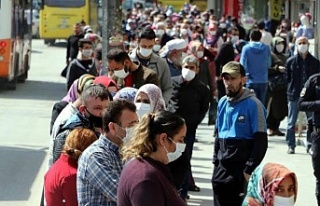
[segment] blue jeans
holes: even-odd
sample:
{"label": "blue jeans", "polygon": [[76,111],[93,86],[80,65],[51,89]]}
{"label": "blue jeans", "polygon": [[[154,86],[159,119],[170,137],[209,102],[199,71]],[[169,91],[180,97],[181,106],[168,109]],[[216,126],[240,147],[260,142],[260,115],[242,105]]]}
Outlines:
{"label": "blue jeans", "polygon": [[[298,104],[298,100],[294,100],[296,101],[288,101],[288,117],[287,126],[286,139],[288,146],[288,147],[293,148],[297,147],[296,146],[295,129],[295,125],[298,117],[299,109]],[[307,120],[308,120],[307,139],[308,141],[310,138],[310,137],[312,130],[312,113],[308,112],[306,112]]]}
{"label": "blue jeans", "polygon": [[268,83],[252,83],[249,85],[247,85],[248,88],[254,90],[255,93],[257,98],[261,101],[263,105],[265,105],[265,101],[268,87]]}

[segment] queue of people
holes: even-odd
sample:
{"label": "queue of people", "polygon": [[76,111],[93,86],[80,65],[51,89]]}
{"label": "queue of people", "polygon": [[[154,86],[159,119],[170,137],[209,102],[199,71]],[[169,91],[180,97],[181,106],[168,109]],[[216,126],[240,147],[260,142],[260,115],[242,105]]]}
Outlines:
{"label": "queue of people", "polygon": [[[229,17],[218,20],[212,11],[200,12],[196,7],[188,5],[178,13],[167,13],[159,8],[153,11],[149,10],[134,9],[126,12],[123,24],[123,36],[125,40],[123,49],[111,49],[107,55],[108,69],[102,68],[102,52],[99,44],[100,38],[93,38],[94,34],[91,28],[87,26],[81,30],[80,24],[75,25],[73,34],[68,40],[66,76],[67,80],[68,95],[54,106],[51,124],[50,154],[49,169],[45,177],[44,195],[48,205],[140,205],[187,205],[188,191],[201,191],[194,181],[191,165],[193,146],[197,141],[196,136],[197,129],[208,111],[209,117],[208,125],[216,125],[212,129],[215,135],[213,157],[214,168],[212,177],[213,205],[217,206],[244,205],[293,206],[297,197],[297,179],[294,173],[283,166],[275,163],[261,164],[268,148],[268,137],[276,135],[285,136],[288,144],[288,154],[295,154],[295,125],[299,109],[307,112],[309,126],[307,139],[310,143],[306,151],[313,154],[313,164],[317,181],[320,176],[316,154],[318,154],[317,129],[314,125],[318,120],[316,115],[312,117],[310,112],[317,112],[310,102],[319,99],[305,100],[318,95],[317,90],[311,79],[303,90],[304,83],[315,74],[320,72],[320,62],[308,52],[308,48],[312,30],[306,19],[302,22],[305,26],[295,33],[290,27],[287,20],[283,20],[275,34],[269,33],[264,22],[258,22],[247,32],[237,19]],[[288,115],[288,125],[286,134],[279,129],[280,122]],[[85,132],[97,138],[82,145],[76,141],[84,142],[82,136]],[[53,188],[57,175],[62,179],[72,179]],[[68,175],[61,167],[67,161],[72,170]],[[64,190],[65,184],[71,193],[65,196]],[[318,204],[320,205],[320,196],[317,191]],[[80,134],[75,135],[76,131],[84,131]],[[70,142],[73,137],[75,146]]]}

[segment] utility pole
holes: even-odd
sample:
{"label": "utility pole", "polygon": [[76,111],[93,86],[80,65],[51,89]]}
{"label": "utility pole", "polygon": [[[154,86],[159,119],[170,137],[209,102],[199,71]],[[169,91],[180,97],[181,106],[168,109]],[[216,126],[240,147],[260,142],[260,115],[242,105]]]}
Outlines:
{"label": "utility pole", "polygon": [[320,35],[319,31],[320,19],[320,10],[319,5],[320,7],[320,1],[318,0],[316,0],[315,3],[315,13],[314,17],[315,23],[314,27],[315,29],[315,57],[319,59],[320,59],[320,52],[319,54],[320,44],[319,39]]}
{"label": "utility pole", "polygon": [[122,24],[122,11],[121,2],[123,1],[117,0],[101,0],[102,2],[103,23],[102,26],[102,54],[103,72],[105,75],[108,71],[107,66],[107,60],[106,56],[109,51],[113,48],[123,48]]}

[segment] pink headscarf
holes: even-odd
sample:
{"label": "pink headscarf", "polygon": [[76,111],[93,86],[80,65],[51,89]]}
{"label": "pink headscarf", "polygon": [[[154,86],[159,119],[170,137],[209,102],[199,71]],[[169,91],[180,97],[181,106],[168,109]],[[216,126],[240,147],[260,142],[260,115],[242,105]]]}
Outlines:
{"label": "pink headscarf", "polygon": [[78,97],[77,87],[78,83],[78,79],[76,80],[75,80],[69,89],[68,93],[67,94],[62,100],[62,101],[69,102],[74,102]]}
{"label": "pink headscarf", "polygon": [[141,86],[138,91],[135,97],[134,102],[138,101],[137,100],[137,96],[138,96],[140,92],[144,92],[149,97],[150,103],[151,111],[154,112],[161,110],[165,110],[166,109],[165,102],[163,98],[161,89],[157,86],[153,84],[146,84],[142,86]]}

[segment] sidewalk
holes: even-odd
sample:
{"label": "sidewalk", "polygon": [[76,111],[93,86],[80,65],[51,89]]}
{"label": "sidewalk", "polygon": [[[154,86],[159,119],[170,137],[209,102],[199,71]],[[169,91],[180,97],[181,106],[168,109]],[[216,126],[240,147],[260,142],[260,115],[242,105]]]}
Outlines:
{"label": "sidewalk", "polygon": [[[303,131],[301,137],[297,138],[296,154],[292,155],[287,155],[287,145],[284,137],[275,136],[269,137],[267,154],[262,162],[272,162],[279,163],[284,165],[296,173],[299,182],[298,193],[298,197],[295,206],[316,206],[316,200],[314,195],[315,185],[315,181],[311,164],[311,157],[306,152],[304,145],[305,135],[305,131]],[[201,192],[189,192],[190,198],[188,201],[188,205],[193,206],[213,206],[213,196],[211,184],[211,180],[213,168],[212,160],[213,152],[213,144],[214,140],[213,136],[214,126],[207,126],[207,118],[205,118],[203,122],[198,128],[197,133],[198,142],[194,144],[194,148],[192,162],[192,169],[196,184],[201,188]],[[285,119],[280,126],[281,131],[285,132],[287,123],[287,119]]]}

